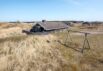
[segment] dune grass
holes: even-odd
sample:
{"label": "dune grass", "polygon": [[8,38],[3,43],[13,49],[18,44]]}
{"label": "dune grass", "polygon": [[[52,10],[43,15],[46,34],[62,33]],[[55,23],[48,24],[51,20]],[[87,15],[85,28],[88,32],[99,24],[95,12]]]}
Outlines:
{"label": "dune grass", "polygon": [[28,37],[29,36],[10,36],[12,37],[0,38],[0,44],[4,43],[8,41],[12,42],[16,42],[19,41],[17,42],[22,41]]}
{"label": "dune grass", "polygon": [[[2,39],[0,43],[1,43],[0,46],[0,71],[35,71],[33,70],[38,71],[50,71],[48,70],[56,71],[65,71],[69,70],[69,66],[66,61],[62,56],[60,52],[61,51],[55,50],[57,49],[52,48],[50,44],[48,44],[47,40],[51,39],[50,41],[51,43],[52,39],[54,39],[52,35],[43,35],[45,36],[41,35],[43,36],[28,36],[28,39],[27,36],[10,37],[8,38]],[[5,65],[2,65],[3,64]]]}
{"label": "dune grass", "polygon": [[[69,46],[65,46],[60,44],[58,45],[57,43],[58,48],[61,52],[65,59],[67,59],[67,60],[70,65],[72,69],[71,71],[99,71],[103,70],[103,54],[102,56],[103,52],[103,35],[88,35],[88,39],[90,44],[90,50],[84,50],[84,53],[79,52],[81,51],[74,50],[76,49],[81,50],[77,48],[82,48],[83,43],[84,39],[84,36],[82,35],[73,35],[71,34],[72,41],[71,41],[69,37],[68,40],[65,44]],[[60,39],[57,40],[61,41],[65,41],[67,39],[66,36],[67,38],[67,33],[63,32],[59,33],[61,32],[57,33],[56,32],[56,36]],[[76,45],[74,46],[71,45]]]}
{"label": "dune grass", "polygon": [[[88,39],[90,43],[90,50],[85,50],[84,53],[81,53],[79,50],[81,50],[83,44],[84,36],[82,35],[73,35],[70,31],[71,38],[69,37],[67,38],[68,33],[65,30],[62,32],[63,31],[59,32],[51,33],[44,35],[25,35],[21,33],[17,35],[16,34],[17,32],[8,35],[12,35],[14,36],[10,36],[6,35],[9,37],[0,38],[0,71],[102,71],[103,69],[103,35],[90,35],[89,34]],[[10,30],[11,32],[12,30],[12,29]],[[21,26],[23,25],[18,25]],[[28,27],[30,26],[25,26]],[[72,42],[71,40],[72,37]],[[25,27],[24,25],[23,27]],[[7,31],[9,32],[9,30]],[[75,50],[76,48],[77,50]],[[65,46],[66,45],[68,46]]]}

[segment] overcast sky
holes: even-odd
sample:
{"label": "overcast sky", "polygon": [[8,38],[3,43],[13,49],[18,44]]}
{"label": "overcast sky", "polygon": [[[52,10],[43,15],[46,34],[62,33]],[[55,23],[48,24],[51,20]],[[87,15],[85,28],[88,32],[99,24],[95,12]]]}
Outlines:
{"label": "overcast sky", "polygon": [[76,20],[93,21],[103,21],[103,0],[0,0],[0,21],[15,21],[19,20],[22,21],[32,21],[39,20],[39,21],[43,19],[50,20]]}

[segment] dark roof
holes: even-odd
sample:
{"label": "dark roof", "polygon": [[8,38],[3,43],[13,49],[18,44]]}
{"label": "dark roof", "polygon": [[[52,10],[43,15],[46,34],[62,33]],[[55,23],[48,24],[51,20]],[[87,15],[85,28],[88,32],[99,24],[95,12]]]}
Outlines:
{"label": "dark roof", "polygon": [[84,22],[81,24],[92,24],[89,22]]}
{"label": "dark roof", "polygon": [[38,22],[40,23],[36,23],[38,24],[46,30],[53,30],[60,29],[64,29],[68,28],[68,25],[64,24],[66,23],[60,22]]}

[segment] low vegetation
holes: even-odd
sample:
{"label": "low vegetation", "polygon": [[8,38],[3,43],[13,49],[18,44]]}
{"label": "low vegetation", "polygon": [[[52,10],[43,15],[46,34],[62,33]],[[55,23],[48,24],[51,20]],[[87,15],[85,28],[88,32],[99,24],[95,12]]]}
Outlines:
{"label": "low vegetation", "polygon": [[[26,35],[19,31],[26,28],[30,28],[30,24],[29,26],[25,24],[26,26],[21,27],[20,24],[19,25],[15,26],[20,28],[18,31],[16,27],[14,32],[14,29],[10,29],[7,31],[8,33],[2,32],[5,31],[6,31],[5,28],[2,27],[0,31],[0,67],[0,71],[102,71],[103,69],[103,37],[102,33],[101,35],[96,34],[94,35],[90,35],[89,34],[88,39],[90,43],[90,50],[85,50],[84,53],[81,53],[82,46],[83,44],[84,36],[82,35],[72,34],[72,32],[70,32],[70,34],[71,38],[69,36],[68,38],[68,33],[65,31],[49,33],[44,35]],[[5,37],[2,37],[1,35],[3,34],[5,33]],[[13,28],[12,26],[8,28]],[[12,35],[11,33],[12,30]],[[72,38],[72,41],[71,39]]]}
{"label": "low vegetation", "polygon": [[[60,44],[60,47],[57,48],[62,52],[62,56],[63,55],[66,60],[67,58],[68,63],[70,63],[70,65],[73,71],[101,71],[103,70],[102,66],[103,68],[103,54],[102,56],[103,52],[103,47],[102,49],[103,45],[103,38],[102,40],[103,36],[103,35],[89,35],[88,38],[90,45],[90,50],[84,50],[84,53],[81,53],[81,49],[79,48],[82,48],[84,38],[83,35],[78,35],[80,36],[76,35],[72,35],[71,38],[72,36],[72,40],[74,44],[72,45],[76,45],[74,47],[70,47],[70,43],[68,42],[67,41],[68,45],[67,43],[68,46],[64,46]],[[58,47],[58,44],[57,45]]]}

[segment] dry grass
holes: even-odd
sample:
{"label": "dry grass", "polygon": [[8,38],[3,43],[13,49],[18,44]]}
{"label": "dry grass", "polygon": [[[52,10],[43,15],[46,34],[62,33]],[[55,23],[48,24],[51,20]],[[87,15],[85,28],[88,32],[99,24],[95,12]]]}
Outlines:
{"label": "dry grass", "polygon": [[[43,36],[28,36],[28,38],[24,39],[21,40],[21,37],[19,38],[16,37],[17,39],[13,38],[5,39],[9,41],[2,42],[0,45],[1,46],[0,49],[0,71],[35,71],[33,70],[38,71],[50,71],[48,70],[57,71],[63,71],[63,70],[67,71],[69,69],[65,59],[62,56],[60,52],[56,49],[52,48],[50,44],[47,44],[49,43],[45,41],[50,39],[50,38],[53,39],[53,36],[51,35],[47,35]],[[18,41],[18,38],[19,39],[19,43]],[[44,37],[46,38],[41,38]],[[17,41],[15,41],[16,39]],[[49,40],[51,41],[53,40]],[[2,65],[3,64],[5,65]],[[65,68],[62,68],[63,67]]]}
{"label": "dry grass", "polygon": [[[69,46],[65,46],[60,44],[58,45],[57,43],[57,46],[59,46],[58,49],[62,52],[62,56],[63,55],[66,60],[67,58],[67,60],[70,65],[72,69],[71,71],[102,71],[103,69],[103,35],[89,35],[88,38],[90,43],[91,49],[89,50],[85,50],[83,54],[79,51],[75,50],[76,49],[81,50],[78,48],[82,48],[84,38],[83,35],[71,35],[72,39],[72,43],[69,42],[71,42],[69,38],[68,39],[67,44],[65,44]],[[61,33],[56,33],[57,37],[58,35],[59,41],[65,41],[67,34],[63,32]],[[72,46],[72,47],[69,45],[75,45],[77,46]],[[63,35],[60,35],[61,34]]]}
{"label": "dry grass", "polygon": [[26,24],[18,23],[0,23],[0,29],[7,29],[13,27],[19,27],[23,29],[27,28],[25,29],[30,28],[33,26],[30,24],[24,23]]}
{"label": "dry grass", "polygon": [[[65,39],[67,35],[66,32],[61,32],[53,33],[45,35],[26,35],[22,33],[21,34],[22,29],[26,29],[30,28],[30,25],[24,25],[22,28],[22,24],[18,24],[14,27],[15,26],[12,26],[8,28],[4,28],[2,27],[0,31],[0,71],[102,71],[103,69],[103,35],[89,35],[89,40],[91,48],[90,50],[85,50],[83,54],[79,51],[74,50],[73,48],[77,49],[82,46],[83,40],[83,36],[81,35],[71,35],[72,39],[72,43],[68,37],[68,39],[67,43],[66,41],[65,43]],[[58,41],[60,41],[69,46],[65,46],[59,43]],[[6,37],[1,36],[3,33],[5,36]]]}
{"label": "dry grass", "polygon": [[[63,57],[60,52],[56,49],[52,48],[51,44],[49,43],[51,42],[55,39],[57,38],[52,35],[37,35],[33,36],[31,35],[27,36],[17,31],[20,31],[20,29],[18,30],[17,28],[13,27],[9,27],[9,29],[3,28],[1,33],[2,34],[0,35],[5,34],[5,37],[1,38],[0,39],[0,71],[35,71],[33,70],[38,71],[64,71],[62,70],[66,71],[69,70],[69,67],[66,60]],[[14,35],[17,34],[19,35]],[[11,33],[12,31],[12,35]]]}

